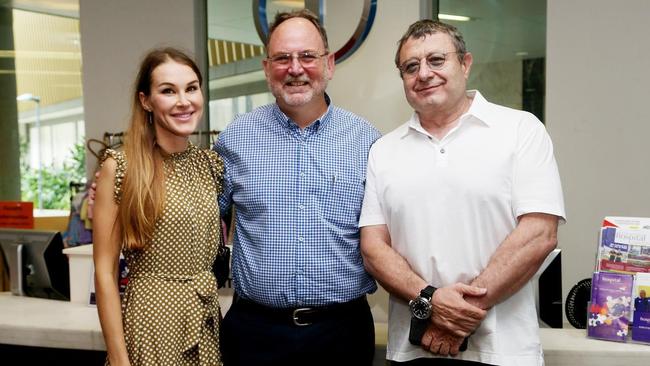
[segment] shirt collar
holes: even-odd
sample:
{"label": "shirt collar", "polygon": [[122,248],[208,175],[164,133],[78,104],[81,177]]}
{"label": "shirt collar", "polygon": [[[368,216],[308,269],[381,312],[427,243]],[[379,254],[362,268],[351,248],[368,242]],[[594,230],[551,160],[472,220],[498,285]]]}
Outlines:
{"label": "shirt collar", "polygon": [[[314,132],[318,132],[321,128],[321,127],[325,127],[330,119],[332,107],[331,99],[326,92],[324,95],[327,106],[327,109],[324,114],[310,124],[306,129],[306,130],[310,129]],[[284,128],[288,129],[299,128],[284,112],[282,112],[277,103],[274,103],[273,108],[273,114],[277,122]]]}
{"label": "shirt collar", "polygon": [[[472,98],[472,102],[467,112],[460,117],[459,125],[472,120],[476,121],[485,125],[488,127],[492,126],[493,122],[493,115],[489,111],[489,103],[478,90],[469,90],[465,92],[468,97]],[[426,135],[430,135],[421,125],[418,114],[414,111],[407,123],[407,127],[402,134],[403,138],[411,132],[418,132]]]}
{"label": "shirt collar", "polygon": [[478,90],[467,90],[467,96],[473,99],[469,109],[461,118],[461,122],[469,118],[472,118],[484,124],[488,127],[493,126],[495,114],[491,111],[490,104],[482,95]]}

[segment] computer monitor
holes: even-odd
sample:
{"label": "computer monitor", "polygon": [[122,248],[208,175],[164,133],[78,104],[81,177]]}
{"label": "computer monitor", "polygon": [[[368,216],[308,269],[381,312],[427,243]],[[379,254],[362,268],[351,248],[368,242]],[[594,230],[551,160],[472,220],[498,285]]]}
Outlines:
{"label": "computer monitor", "polygon": [[549,328],[563,328],[562,278],[561,261],[561,249],[557,248],[552,251],[546,258],[532,279],[535,292],[535,297],[540,327]]}
{"label": "computer monitor", "polygon": [[8,268],[11,285],[11,292],[15,295],[53,299],[69,301],[70,297],[69,265],[67,256],[62,252],[64,248],[60,232],[56,231],[9,229],[1,228],[0,233],[0,245]]}

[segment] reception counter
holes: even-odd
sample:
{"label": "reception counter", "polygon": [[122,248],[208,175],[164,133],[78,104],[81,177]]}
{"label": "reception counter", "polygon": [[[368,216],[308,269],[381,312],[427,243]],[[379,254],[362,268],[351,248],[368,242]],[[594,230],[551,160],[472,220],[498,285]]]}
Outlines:
{"label": "reception counter", "polygon": [[[7,292],[0,293],[0,344],[11,345],[101,351],[105,350],[96,308],[84,304],[52,300],[14,296]],[[606,365],[647,366],[650,359],[650,345],[610,342],[585,338],[585,330],[573,329],[559,329],[541,328],[540,333],[547,366],[582,366]],[[376,323],[377,354],[382,355],[385,351],[387,328],[386,323]],[[230,306],[229,296],[225,295],[222,299],[224,309]],[[381,357],[377,357],[376,365],[382,365]]]}
{"label": "reception counter", "polygon": [[4,291],[0,296],[0,344],[20,345],[27,346],[85,350],[105,350],[105,347],[96,308],[83,304],[54,300],[16,296]]}
{"label": "reception counter", "polygon": [[595,366],[604,365],[647,366],[650,361],[650,345],[642,344],[613,342],[586,338],[586,330],[576,329],[559,329],[543,328],[539,330],[544,352],[545,366]]}

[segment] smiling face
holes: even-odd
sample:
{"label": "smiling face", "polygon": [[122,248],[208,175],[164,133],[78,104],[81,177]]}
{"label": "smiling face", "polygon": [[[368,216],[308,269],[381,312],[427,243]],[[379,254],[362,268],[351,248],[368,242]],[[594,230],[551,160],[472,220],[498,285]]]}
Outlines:
{"label": "smiling face", "polygon": [[160,143],[167,141],[173,143],[186,143],[188,137],[196,128],[202,115],[203,109],[203,96],[198,77],[191,67],[171,60],[156,66],[151,75],[151,92],[148,96],[141,92],[139,93],[140,101],[144,109],[153,113],[153,120],[156,133],[156,140]]}
{"label": "smiling face", "polygon": [[298,17],[289,19],[280,24],[271,35],[267,49],[269,58],[282,54],[291,54],[291,62],[287,65],[282,65],[265,58],[263,62],[264,69],[269,87],[281,108],[292,108],[305,106],[313,102],[321,102],[317,99],[322,99],[328,82],[332,77],[334,69],[334,55],[330,54],[319,57],[312,63],[302,65],[298,57],[302,53],[307,52],[321,56],[327,52],[323,41],[316,27],[307,20]]}
{"label": "smiling face", "polygon": [[[472,55],[466,52],[462,62],[458,59],[454,45],[451,38],[448,34],[439,32],[431,35],[427,35],[423,38],[411,38],[406,41],[400,51],[399,58],[401,66],[411,62],[420,62],[419,71],[412,75],[402,74],[404,91],[408,101],[415,111],[421,113],[442,112],[446,114],[453,114],[457,110],[462,110],[465,106],[466,85],[472,61]],[[447,54],[443,65],[433,71],[427,64],[426,57],[434,53]]]}

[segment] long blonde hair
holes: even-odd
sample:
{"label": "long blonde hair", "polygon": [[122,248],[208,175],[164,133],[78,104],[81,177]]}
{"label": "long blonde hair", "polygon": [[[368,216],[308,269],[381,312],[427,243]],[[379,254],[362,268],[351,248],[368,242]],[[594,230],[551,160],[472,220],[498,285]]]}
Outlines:
{"label": "long blonde hair", "polygon": [[151,50],[145,57],[141,64],[134,90],[132,102],[132,113],[129,127],[126,132],[124,142],[124,149],[128,163],[122,187],[122,195],[118,215],[122,230],[123,247],[140,251],[149,245],[152,238],[156,222],[161,217],[165,204],[165,179],[162,155],[160,149],[155,142],[155,131],[153,117],[153,113],[145,110],[140,103],[139,92],[149,97],[151,93],[152,74],[156,67],[168,61],[174,61],[191,67],[196,74],[202,86],[202,77],[197,65],[188,55],[178,49],[168,47]]}

